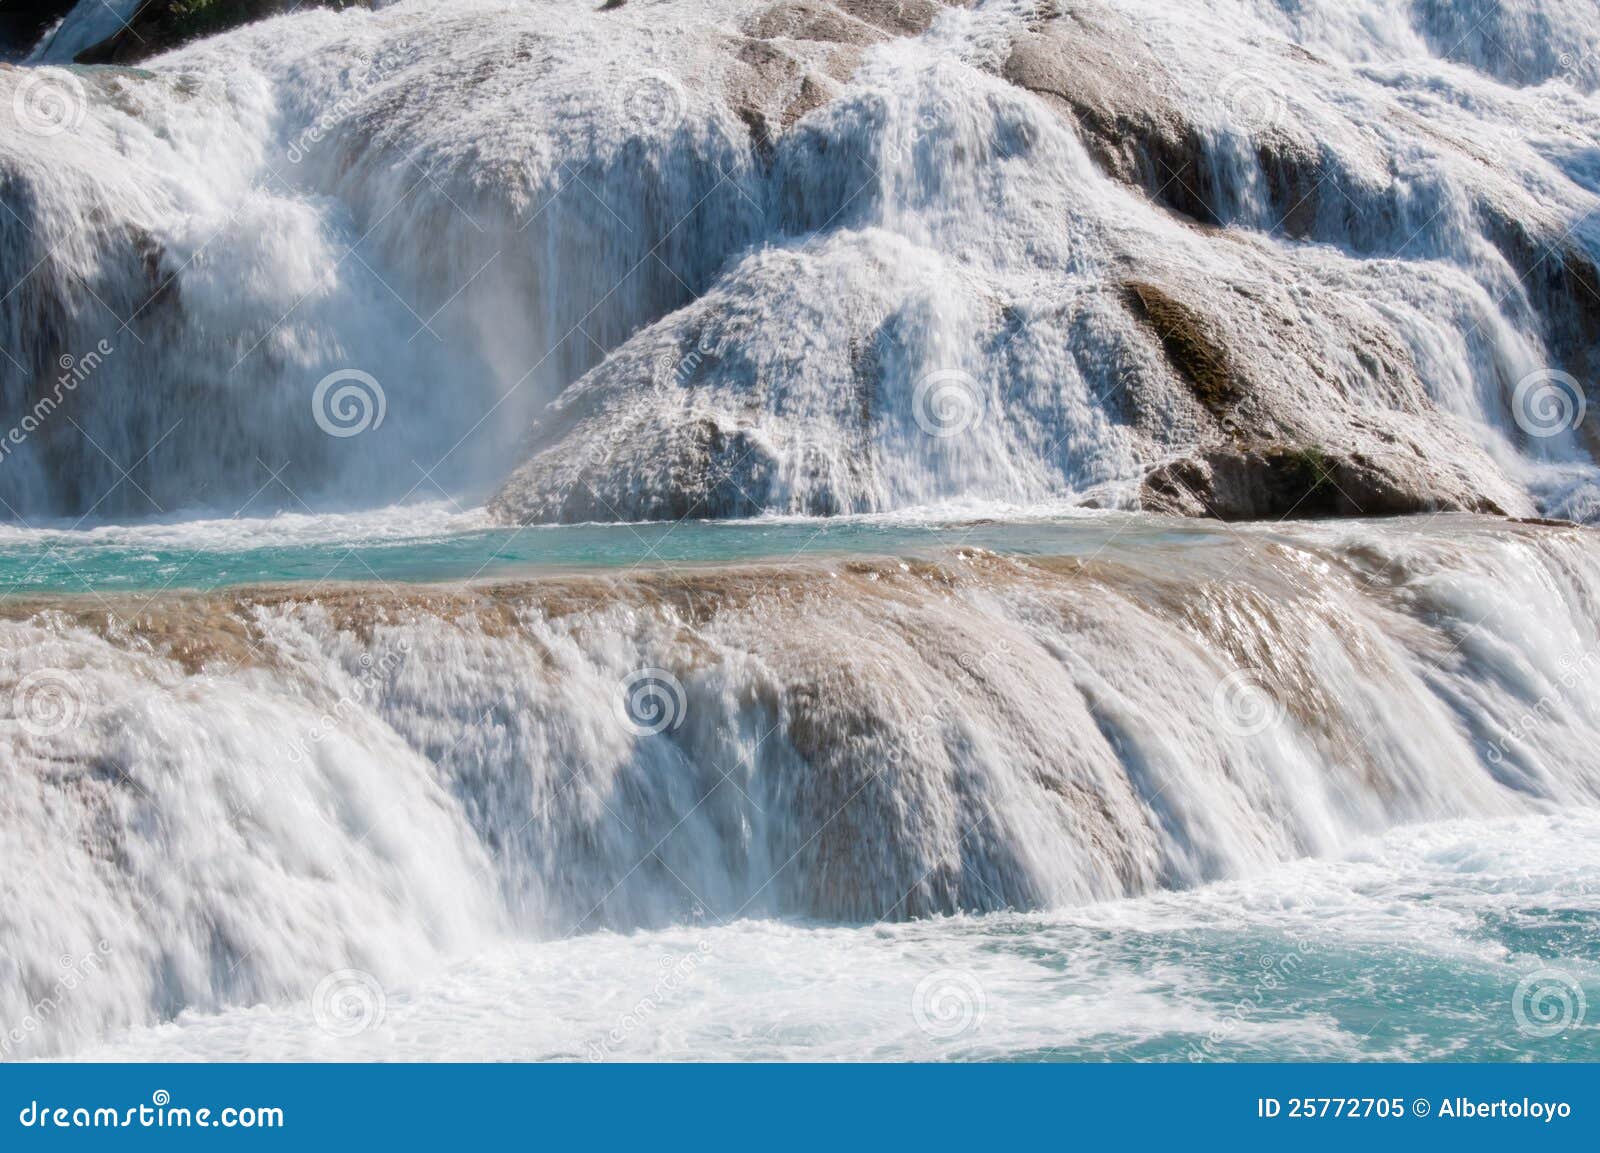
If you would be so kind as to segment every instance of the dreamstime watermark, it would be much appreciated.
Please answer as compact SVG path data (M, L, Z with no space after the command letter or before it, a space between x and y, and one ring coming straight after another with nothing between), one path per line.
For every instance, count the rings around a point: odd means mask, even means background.
M1557 62L1563 77L1576 86L1581 87L1587 82L1600 83L1600 55L1594 48L1585 48L1576 52L1570 50L1559 53Z
M677 78L658 70L648 70L629 77L618 88L616 94L617 108L624 122L636 130L655 133L669 132L678 125L686 114L688 103L686 92Z
M59 972L44 995L36 1000L21 1020L9 1023L0 1038L0 1060L9 1057L20 1047L25 1045L56 1016L69 995L99 973L112 950L110 943L103 939L96 943L93 949L80 955L68 953L59 958Z
M58 373L50 391L38 399L16 424L12 426L0 441L0 463L2 463L34 433L39 430L60 407L68 396L89 380L115 350L115 346L107 339L102 339L88 352L80 355L62 354L57 361Z
M1557 70L1548 78L1552 81L1564 81L1566 87L1559 83L1543 83L1532 91L1534 105L1539 110L1528 119L1527 123L1536 123L1539 116L1549 116L1559 118L1563 130L1570 131L1573 123L1572 114L1575 105L1600 82L1600 55L1594 47L1580 47L1575 50L1562 51L1557 58ZM1528 137L1525 131L1514 138L1520 143L1526 141ZM1489 150L1498 153L1500 149L1491 145Z
M616 717L625 729L636 736L649 736L679 729L687 716L687 696L682 684L671 672L660 668L646 667L631 672L619 682L619 690L613 702Z
M313 416L319 428L328 435L340 439L355 437L369 430L381 427L386 414L386 394L380 383L370 373L357 369L342 369L329 374L318 382L312 396Z
M1212 711L1217 722L1225 731L1240 737L1249 737L1261 734L1282 722L1286 714L1286 708L1254 672L1240 669L1229 674L1219 682L1212 696Z
M919 1028L930 1037L942 1041L953 1041L980 1029L987 1013L987 996L984 987L975 975L968 971L947 969L930 973L920 981L913 992L911 1003L912 1016Z
M919 428L929 436L939 439L956 437L975 429L983 421L987 407L985 393L976 379L962 369L940 369L922 376L914 387L912 402L914 419Z
M150 1103L125 1108L98 1106L53 1106L33 1100L18 1113L18 1121L24 1128L155 1128L159 1129L200 1128L283 1128L285 1123L283 1108L270 1106L185 1107L171 1105L171 1093L159 1088L152 1094Z
M69 671L46 667L27 674L18 681L12 692L13 717L25 732L37 738L48 738L75 728L82 722L87 708L85 690L78 677Z
M1231 121L1252 134L1261 134L1279 126L1287 112L1286 100L1278 89L1258 74L1248 71L1236 71L1223 78L1216 90L1215 97Z
M1541 439L1553 437L1575 429L1582 423L1586 412L1586 397L1582 385L1571 374L1555 369L1543 368L1524 376L1515 387L1512 399L1512 415L1518 426L1530 436Z
M312 1015L317 1026L330 1035L341 1039L354 1037L378 1027L386 1015L387 999L383 987L374 975L364 970L349 968L330 972L317 983L311 998Z
M1511 1001L1512 1014L1519 1031L1530 1037L1549 1038L1583 1024L1587 1009L1586 995L1581 983L1569 972L1556 969L1541 969L1524 976L1515 987Z
M1524 741L1550 721L1554 715L1568 706L1568 700L1574 692L1593 683L1593 674L1600 665L1600 651L1590 649L1578 653L1564 652L1559 661L1562 671L1556 682L1562 694L1546 693L1512 721L1504 735L1487 746L1485 754L1490 763L1497 766L1503 763L1513 745Z
M312 746L320 744L330 736L345 727L349 719L396 670L411 651L411 642L403 637L379 658L368 652L362 653L357 662L359 669L351 688L340 696L332 708L322 713L306 735L295 740L290 746L289 757L290 764L299 764L307 757Z
M659 391L671 385L682 386L687 384L712 353L713 345L709 332L705 332L686 352L676 348L670 349L657 356L652 363L651 382Z
M663 955L659 961L659 973L650 990L619 1016L615 1025L601 1039L589 1042L586 1058L592 1062L604 1061L634 1033L647 1024L656 1013L678 995L709 956L712 950L711 941L702 937L690 951L679 956Z
M1215 1060L1221 1047L1227 1043L1243 1024L1262 1011L1273 996L1287 987L1304 966L1304 961L1315 949L1309 940L1290 934L1286 950L1261 953L1258 958L1258 968L1247 990L1225 1009L1221 1021L1213 1026L1204 1038L1188 1047L1187 1057L1192 1062Z
M349 87L343 91L338 100L298 133L285 151L289 163L297 165L338 126L354 115L364 97L394 71L397 63L388 57L380 56L376 58L363 58L367 66L358 76L354 76Z
M84 122L88 103L86 91L78 77L63 69L50 67L32 69L19 81L13 94L12 108L15 121L21 130L37 137L52 137L65 133L76 132Z

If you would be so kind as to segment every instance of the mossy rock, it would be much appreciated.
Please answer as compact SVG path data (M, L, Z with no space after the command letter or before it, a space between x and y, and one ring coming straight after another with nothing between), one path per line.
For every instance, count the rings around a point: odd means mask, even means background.
M78 54L76 61L83 64L126 64L142 61L190 42L259 20L310 7L341 9L353 7L371 7L370 0L153 0L141 7L128 24L116 34Z
M1195 398L1218 420L1224 419L1243 397L1227 352L1212 335L1205 320L1194 311L1153 284L1131 281L1125 287L1128 304L1134 314L1144 320L1159 339L1173 367L1188 385Z

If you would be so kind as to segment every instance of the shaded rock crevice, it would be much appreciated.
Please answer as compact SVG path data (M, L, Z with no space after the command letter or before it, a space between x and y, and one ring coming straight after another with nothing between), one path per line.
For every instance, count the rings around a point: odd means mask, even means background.
M13 58L26 54L54 24L62 19L74 6L76 0L8 0L0 6L0 59Z
M1178 106L1177 95L1158 59L1150 52L1127 19L1107 10L1076 7L1039 23L1016 40L1000 73L1007 81L1041 97L1078 127L1090 155L1108 174L1129 185L1141 188L1160 204L1206 225L1222 223L1216 208L1220 192L1205 156L1204 139Z
M1310 445L1269 444L1257 447L1209 450L1157 467L1143 481L1140 504L1145 510L1232 521L1266 519L1407 515L1443 511L1465 511L1505 516L1505 510L1490 498L1429 483L1423 461L1407 465L1399 453L1381 460L1359 451L1332 452Z
M81 64L131 64L140 62L193 41L259 20L311 7L342 9L356 7L371 8L372 0L147 0L115 34L78 53L74 60Z

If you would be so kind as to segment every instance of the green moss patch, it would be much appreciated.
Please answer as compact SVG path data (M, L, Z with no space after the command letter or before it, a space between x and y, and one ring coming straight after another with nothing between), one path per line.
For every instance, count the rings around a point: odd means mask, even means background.
M1207 325L1198 314L1154 285L1131 281L1125 287L1128 303L1133 312L1147 323L1157 336L1174 368L1190 387L1194 396L1207 410L1220 419L1232 410L1243 397L1226 352L1209 333Z

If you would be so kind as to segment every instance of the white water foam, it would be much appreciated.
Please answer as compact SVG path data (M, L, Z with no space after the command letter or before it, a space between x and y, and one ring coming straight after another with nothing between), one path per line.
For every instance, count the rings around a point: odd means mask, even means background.
M1254 880L1052 914L999 914L857 928L746 921L623 935L606 933L496 951L416 986L391 988L354 1036L336 1036L320 1025L309 1003L182 1016L168 1025L134 1031L82 1054L85 1060L874 1060L1073 1059L1113 1057L1340 1060L1519 1059L1542 1051L1536 1038L1517 1029L1515 989L1526 976L1556 964L1538 930L1568 918L1579 935L1600 916L1593 894L1600 875L1600 824L1592 814L1491 823L1456 822L1396 832L1345 860L1305 862ZM1594 961L1556 954L1579 989L1600 982ZM1485 926L1515 924L1529 936L1510 944ZM1568 1037L1581 1045L1586 1023L1575 1022Z
M22 526L12 523L0 523L0 548L39 546L189 549L217 553L259 548L409 541L420 543L487 528L495 523L483 508L465 509L446 501L430 501L351 513L310 513L287 511L272 514L209 519L205 517L79 526L72 522L44 523Z

